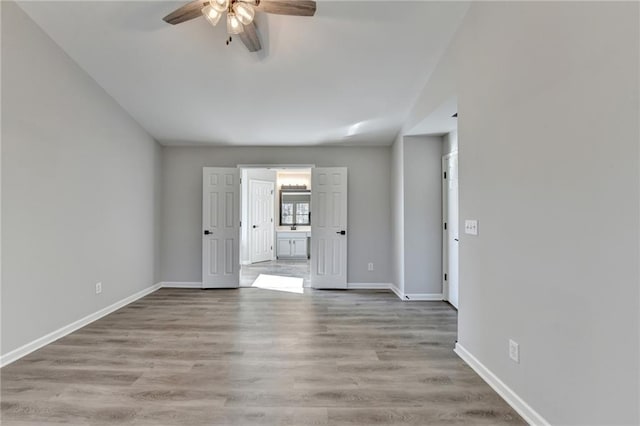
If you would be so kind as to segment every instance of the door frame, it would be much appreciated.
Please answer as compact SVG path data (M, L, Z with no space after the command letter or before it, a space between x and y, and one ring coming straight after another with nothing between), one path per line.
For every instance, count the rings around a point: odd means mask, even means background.
M242 169L260 168L267 169L311 169L313 174L313 170L317 166L314 164L236 164L240 176ZM242 211L244 206L240 205L237 214L238 223L240 223L242 219ZM241 198L242 183L238 181L238 190L239 198ZM314 259L315 251L311 249L310 258L311 266ZM241 254L240 251L240 244L238 244L237 253L239 259ZM276 232L275 221L274 223L274 244L276 243L275 232ZM311 237L313 242L313 228L312 226ZM241 227L237 238L240 239ZM238 260L238 267L241 268L240 262ZM348 260L345 266L348 270ZM206 167L220 167L218 166L203 166ZM347 170L348 170L348 167L343 167ZM313 210L313 202L312 204L312 212ZM347 206L348 204L348 197L347 199ZM274 190L274 194L277 188ZM275 201L274 203L274 209L275 207ZM311 284L313 287L313 282ZM313 187L313 180L312 185Z
M274 260L276 251L275 244L276 228L275 223L275 202L276 182L273 182L260 179L251 179L247 183L247 217L248 221L247 226L253 223L252 206L251 182L267 183L272 185L272 215L273 215L271 225L271 239L272 254L270 260ZM250 227L248 228L247 239L247 243L249 247L249 264L258 263L260 262L253 262L252 254L253 234Z
M284 163L243 163L235 165L240 171L240 175L242 178L242 169L312 169L317 166L314 164L308 164L302 163L298 164ZM273 260L277 260L277 245L276 230L277 227L276 220L279 224L279 218L276 214L276 198L274 198L274 216L273 237L274 245ZM240 183L240 199L239 220L241 224L240 234L242 235L243 230L242 225L242 213L245 208L244 204L242 201L242 183ZM247 263L241 262L241 267L250 265L250 255L249 253ZM274 197L278 196L277 183L275 181L274 192ZM247 232L247 246L250 242L249 232ZM240 252L239 256L242 260L241 243L239 248ZM248 190L248 181L247 183L247 192Z
M444 178L447 170L447 163L453 155L458 155L458 151L456 150L442 156L441 165L442 197L442 278L443 300L449 301L449 280L444 278L450 276L449 267L449 240L448 236L450 228L448 225L449 209L449 199L448 180ZM459 279L458 281L458 289L459 287Z

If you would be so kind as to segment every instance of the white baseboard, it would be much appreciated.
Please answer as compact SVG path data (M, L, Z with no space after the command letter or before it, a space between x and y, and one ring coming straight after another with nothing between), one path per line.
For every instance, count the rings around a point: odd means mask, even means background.
M391 283L347 283L347 289L362 290L387 290L391 289L392 285Z
M403 300L408 301L442 301L443 297L442 293L418 293L414 294L408 293L404 293Z
M390 288L390 289L396 296L402 300L403 300L403 294L401 290L394 284L392 284Z
M391 289L392 285L391 283L347 283L347 289L367 290L380 289ZM202 282L162 282L161 285L162 288L195 288L202 289ZM311 288L311 284L305 282L304 288ZM249 285L247 286L240 286L240 288L250 288L253 286Z
M0 357L0 367L3 367L71 333L111 313L157 290L161 287L161 283L157 283L98 311L84 317L74 322L37 339L1 356Z
M397 286L391 284L390 290L394 292L401 300L406 301L443 301L443 293L405 293L400 290Z
M454 352L464 361L486 382L528 423L532 425L548 426L551 424L546 420L511 389L483 364L460 344L456 342Z
M202 283L203 282L162 282L160 283L162 288L194 288L201 289L203 288Z

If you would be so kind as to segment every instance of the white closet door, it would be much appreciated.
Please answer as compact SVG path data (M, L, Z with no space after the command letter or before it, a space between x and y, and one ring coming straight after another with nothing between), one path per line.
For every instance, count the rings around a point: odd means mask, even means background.
M347 289L347 169L341 168L312 168L311 219L311 283L314 288L326 288Z
M239 192L240 187L239 176L239 168L224 168L204 167L203 172L203 200L202 271L203 288L235 288L239 286Z

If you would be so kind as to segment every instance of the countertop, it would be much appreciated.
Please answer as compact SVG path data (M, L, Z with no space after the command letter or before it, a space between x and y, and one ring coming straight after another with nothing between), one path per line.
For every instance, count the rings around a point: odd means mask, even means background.
M307 233L311 231L311 227L309 226L298 226L296 230L291 230L289 226L279 226L277 227L276 228L276 232L282 232L303 233Z

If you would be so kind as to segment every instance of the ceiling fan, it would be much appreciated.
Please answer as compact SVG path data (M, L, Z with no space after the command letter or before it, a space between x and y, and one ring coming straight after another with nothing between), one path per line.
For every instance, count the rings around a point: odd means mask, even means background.
M316 11L316 2L309 0L194 0L179 8L163 18L165 22L174 25L203 16L214 26L219 22L223 14L227 13L227 31L230 35L238 35L244 44L250 52L256 52L262 49L254 19L256 12L261 12L284 15L301 16L313 16ZM227 45L231 41L231 37L228 38Z

